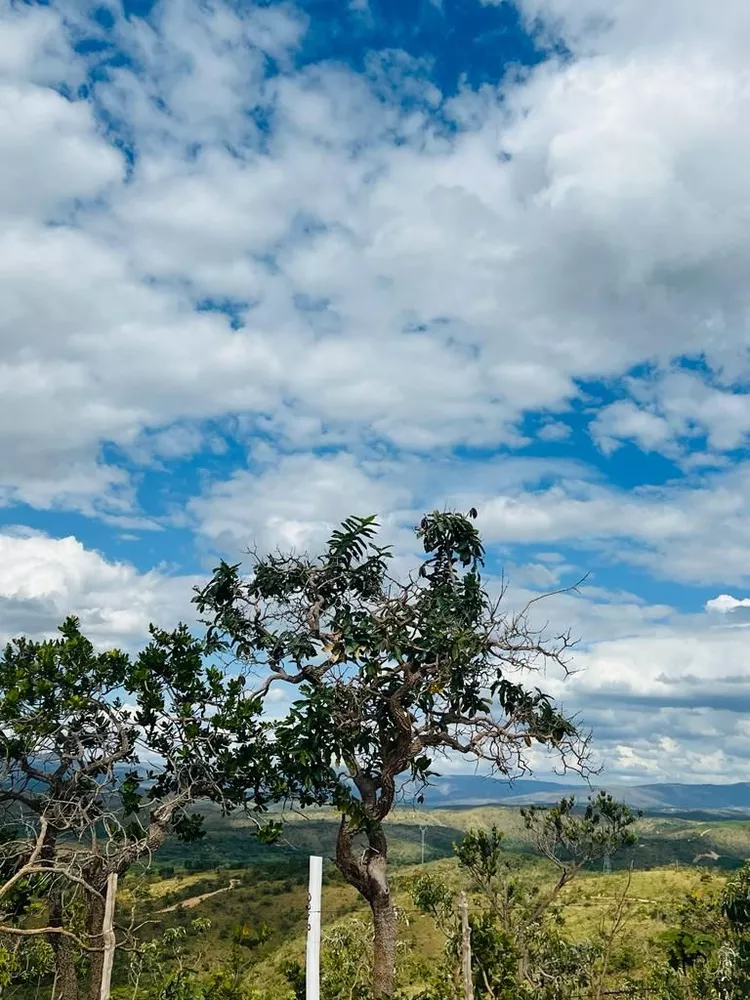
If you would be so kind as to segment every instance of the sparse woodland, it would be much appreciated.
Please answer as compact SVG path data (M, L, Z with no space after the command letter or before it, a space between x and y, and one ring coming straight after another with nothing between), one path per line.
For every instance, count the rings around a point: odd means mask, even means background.
M203 627L198 637L181 625L168 632L154 626L150 641L138 654L97 650L71 617L49 641L14 638L0 658L0 996L27 1000L115 997L136 1000L290 1000L304 997L305 848L291 862L281 848L305 828L301 815L331 832L324 895L326 913L321 973L322 1000L410 997L426 1000L601 1000L605 997L730 1000L750 996L750 867L719 875L693 872L663 898L646 898L636 851L639 817L604 792L515 815L522 851L495 822L462 829L439 861L405 865L400 808L406 788L414 803L447 759L509 779L528 771L538 750L585 778L593 773L592 738L539 687L546 669L567 670L572 636L539 631L536 603L514 612L483 582L484 550L471 513L433 512L415 530L424 554L409 576L397 579L373 518L347 518L318 557L295 554L252 555L247 566L222 564L194 599ZM195 870L194 859L223 823L244 842L225 871ZM281 851L276 862L253 861L259 844Z

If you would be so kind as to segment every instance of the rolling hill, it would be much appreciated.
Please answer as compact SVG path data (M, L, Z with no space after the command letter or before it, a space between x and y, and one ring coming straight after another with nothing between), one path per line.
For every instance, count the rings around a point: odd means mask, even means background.
M635 809L651 813L711 813L733 815L750 814L750 782L727 784L701 784L657 783L638 785L621 785L616 783L600 782L590 787L583 783L570 784L523 779L510 783L477 775L446 775L434 779L434 784L424 791L424 807L430 809L464 807L494 804L513 805L548 804L570 794L585 799L587 795L603 788ZM404 798L410 798L407 790Z

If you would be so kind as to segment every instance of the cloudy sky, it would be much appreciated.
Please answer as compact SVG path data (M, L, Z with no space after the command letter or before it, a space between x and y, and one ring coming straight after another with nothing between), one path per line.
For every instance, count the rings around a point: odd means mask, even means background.
M750 747L750 546L750 72L746 66L750 8L745 0L723 0L720 17L702 0L297 0L188 0L25 3L0 0L0 633L43 634L74 610L97 641L137 645L151 619L166 627L190 615L191 588L223 556L235 557L248 545L314 548L342 515L376 512L405 556L413 547L409 531L424 508L476 505L494 571L506 569L512 603L590 575L582 592L551 599L541 615L581 636L574 680L548 684L594 728L601 760L621 780L741 780L747 778Z

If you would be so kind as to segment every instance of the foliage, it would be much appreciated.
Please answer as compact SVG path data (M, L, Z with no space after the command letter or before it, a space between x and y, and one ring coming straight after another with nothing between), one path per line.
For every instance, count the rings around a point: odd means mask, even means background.
M260 694L279 682L295 686L299 694L287 718L276 727L276 746L289 793L302 804L331 801L342 813L335 861L342 873L371 905L375 927L375 989L379 994L392 994L395 923L387 875L388 844L383 822L393 809L398 781L428 783L438 759L449 751L485 762L504 775L524 769L526 749L534 743L553 748L568 765L585 766L586 740L540 689L529 690L513 678L519 673L555 663L563 667L570 636L561 634L549 643L529 623L528 608L517 614L507 613L482 585L483 544L470 516L436 511L424 517L416 530L426 556L409 578L399 581L390 576L391 550L378 544L375 517L349 517L333 534L320 557L276 554L255 558L249 577L242 577L239 565L221 564L195 599L206 624L209 649L237 658L257 673ZM366 841L364 852L357 845L358 837Z
M152 627L150 643L134 658L118 650L98 652L73 617L66 619L54 640L35 641L21 637L9 643L0 657L0 803L5 824L0 851L0 922L10 936L39 902L47 912L47 935L54 951L61 999L77 997L79 965L74 944L86 947L90 997L98 996L104 895L109 874L124 875L136 862L149 860L169 834L189 843L201 837L201 817L191 809L202 797L230 806L236 804L235 788L241 784L245 803L249 792L255 806L264 808L263 775L264 724L259 721L260 703L244 698L241 683L206 661L203 644L182 625L170 633ZM242 739L242 753L234 753L237 737ZM127 938L131 931L122 926L119 936ZM81 912L80 924L70 918Z
M320 992L321 1000L370 1000L371 951L366 945L372 936L369 928L359 920L353 920L323 935L321 943ZM284 970L286 978L292 989L296 1000L304 1000L306 987L305 968L298 962L288 962Z
M614 799L612 795L603 791L590 797L582 814L575 813L576 798L572 796L563 798L554 807L531 806L520 811L537 849L556 865L560 872L561 887L587 864L608 857L635 843L637 838L632 828L638 817L627 805Z
M613 925L612 932L584 945L570 942L564 934L560 907L555 904L564 885L578 873L587 859L599 851L612 854L630 840L627 829L634 819L625 806L598 796L580 816L572 815L573 800L565 800L548 810L526 811L527 822L564 871L551 890L523 873L519 860L503 851L504 834L494 825L488 830L470 830L455 849L461 869L468 875L475 902L470 919L474 996L479 1000L503 1000L532 997L542 1000L565 1000L587 989L600 989L608 968L613 940L622 920ZM446 936L446 965L456 986L460 939L455 897L443 882L426 872L411 883L412 900L422 912L431 915ZM437 980L444 992L446 978L444 969ZM559 845L567 846L564 859L557 853Z

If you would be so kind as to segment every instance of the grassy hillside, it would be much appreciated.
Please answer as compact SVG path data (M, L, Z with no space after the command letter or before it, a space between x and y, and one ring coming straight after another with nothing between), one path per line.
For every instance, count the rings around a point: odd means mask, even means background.
M242 954L249 982L263 983L270 996L282 1000L290 995L283 969L291 961L303 962L305 947L307 890L305 865L260 864L251 868L187 874L152 881L140 906L149 913L155 937L169 927L186 928L185 948L194 967L208 969L230 962L234 932L241 924L256 930L266 924L269 937L257 947ZM628 890L626 928L623 942L618 946L616 962L631 970L644 965L658 944L658 934L669 925L682 898L688 893L715 894L723 881L723 873L683 867L633 872ZM402 966L405 978L416 991L421 977L441 956L445 940L432 921L415 910L408 891L410 880L427 870L440 875L457 891L464 886L456 861L444 859L422 865L402 865L394 874L394 895L401 914ZM590 939L608 918L625 888L627 872L609 873L584 873L562 895L565 933L575 942ZM323 913L324 941L335 931L355 924L357 934L367 934L368 910L356 893L343 883L330 862L324 868ZM525 866L529 878L550 884L555 876L550 865L528 855ZM211 920L211 930L196 934L190 926L197 916ZM162 912L179 900L183 906ZM122 984L125 970L120 968L118 978Z
M314 810L303 816L296 813L287 814L284 838L277 846L260 845L253 835L254 823L243 817L224 818L215 813L206 817L207 835L202 842L187 847L175 842L169 843L159 852L157 866L212 871L219 867L238 868L259 863L305 864L309 853L333 858L338 816L331 810ZM615 866L628 867L631 863L638 869L661 867L675 863L734 869L750 854L750 821L732 820L702 821L671 817L644 817L637 822L638 844L615 860ZM507 806L482 806L451 809L416 810L403 808L395 811L388 823L391 860L396 866L417 863L421 858L421 826L425 826L425 856L428 861L452 856L452 846L470 828L489 828L495 823L506 835L506 845L509 850L524 853L531 849L519 808Z
M170 927L179 934L179 947L191 967L204 970L225 966L239 954L247 982L263 983L271 1000L288 1000L290 994L284 971L289 962L304 960L307 895L307 858L312 853L324 856L323 935L340 934L350 927L359 941L369 933L369 913L363 901L342 880L332 862L338 820L331 811L319 810L305 816L289 815L283 842L273 847L258 844L252 835L253 823L237 816L229 821L216 814L207 817L207 838L198 845L169 844L158 854L156 867L142 878L127 877L117 904L149 920L145 934L157 941ZM739 821L702 822L672 817L644 817L637 822L638 843L614 861L615 872L585 871L561 896L565 934L573 941L588 941L605 925L623 891L628 874L623 869L633 865L626 906L626 933L614 960L614 969L636 970L646 965L658 944L658 935L673 922L680 902L688 892L700 895L717 893L728 869L737 868L750 853L750 823ZM443 953L444 939L432 920L418 913L410 900L409 883L425 870L440 874L457 893L464 885L451 847L468 829L496 825L506 833L505 849L521 862L525 876L543 885L556 879L554 868L534 854L518 808L485 806L424 811L399 809L388 824L395 898L401 915L402 967L405 983L416 989ZM125 957L118 957L116 997L127 997ZM254 937L252 947L235 946L239 927ZM425 827L425 866L421 866L421 827ZM210 921L210 928L194 926L195 918Z

